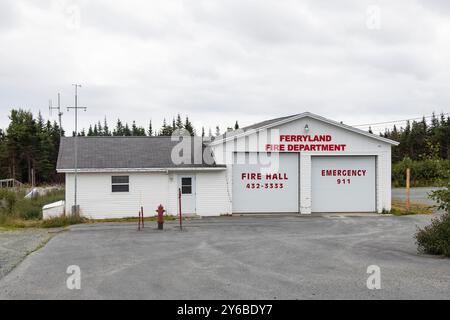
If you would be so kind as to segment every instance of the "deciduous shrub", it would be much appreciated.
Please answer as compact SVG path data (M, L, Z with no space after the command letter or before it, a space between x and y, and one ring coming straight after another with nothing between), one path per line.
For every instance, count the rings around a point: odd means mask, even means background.
M406 183L406 169L410 167L411 173L411 186L415 187L426 186L444 186L450 179L450 160L435 159L413 160L406 158L401 161L392 165L392 178L393 186L398 187L404 187Z
M419 251L430 254L450 256L450 183L445 189L435 191L430 194L430 198L435 199L438 203L438 207L446 211L444 214L437 218L433 219L431 224L419 230L416 234L416 242L417 242Z
M17 196L15 192L7 189L0 189L0 214L3 213L3 214L12 215L14 210L14 207L17 201Z

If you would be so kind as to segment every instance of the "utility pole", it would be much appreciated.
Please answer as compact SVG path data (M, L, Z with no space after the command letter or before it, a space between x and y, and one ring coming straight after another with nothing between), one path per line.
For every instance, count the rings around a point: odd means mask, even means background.
M54 109L58 110L59 126L60 136L61 138L63 130L62 127L62 117L63 113L61 112L60 99L60 93L58 93L58 103L56 107L52 105L52 100L49 101L49 111L51 116L52 110L53 109Z
M77 151L78 145L77 141L78 137L78 128L77 130L78 121L77 116L78 118L78 109L82 109L85 111L88 109L85 107L78 107L78 88L82 86L79 84L72 84L75 88L75 106L73 107L68 107L67 110L74 109L75 111L75 126L74 149L74 205L72 208L72 215L79 215L79 208L77 202L77 183L78 161L78 149Z

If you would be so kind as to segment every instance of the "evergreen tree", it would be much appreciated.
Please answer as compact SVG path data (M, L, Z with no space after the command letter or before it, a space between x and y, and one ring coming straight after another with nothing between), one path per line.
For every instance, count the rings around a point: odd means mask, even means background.
M102 126L99 120L97 124L98 134L99 136L103 136L104 135Z
M150 119L149 123L148 132L147 131L148 136L153 136L153 133L152 122Z
M141 127L137 126L135 121L134 120L132 124L131 135L134 136L145 136L145 129Z
M113 136L123 136L124 134L124 128L122 123L120 119L118 119L116 125L115 129L113 131Z
M138 128L135 121L133 121L132 124L131 135L134 136L138 136Z
M10 116L10 123L7 129L6 147L10 156L10 168L11 178L19 179L21 181L31 182L31 176L37 156L38 149L37 126L35 121L31 112L22 110L12 110Z
M123 131L123 136L131 136L132 134L132 133L129 127L128 123L126 123L124 128Z
M163 124L163 125L161 129L160 134L162 136L171 136L173 132L173 128L169 125L167 125L166 120L164 117Z
M193 136L195 135L195 132L193 126L188 117L187 116L185 121L184 128L187 132L189 132L190 135Z
M57 158L54 156L57 154L59 147L59 138L59 130L54 130L50 121L43 125L43 119L38 119L38 130L37 134L38 146L39 152L37 153L37 157L34 168L34 172L35 176L34 179L36 183L45 182L51 180L52 176L54 176L55 165Z
M239 125L237 119L234 126L234 130L238 130L239 129Z
M111 133L109 129L109 125L108 127L106 116L104 119L103 131L103 135L106 136L111 136Z
M174 128L178 129L182 129L186 127L182 125L184 124L183 123L180 115L178 112L176 123L175 122Z

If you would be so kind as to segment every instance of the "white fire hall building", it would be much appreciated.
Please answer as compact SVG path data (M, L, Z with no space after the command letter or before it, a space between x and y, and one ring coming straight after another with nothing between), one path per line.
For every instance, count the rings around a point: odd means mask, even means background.
M181 189L182 213L187 215L214 216L230 214L285 213L294 214L307 214L337 212L379 213L391 209L391 148L397 142L306 112L299 114L268 120L231 132L207 142L200 138L176 137L77 137L77 204L82 215L95 219L137 216L139 209L143 205L145 215L154 215L159 203L164 206L168 214L179 214L178 194ZM66 212L70 212L75 200L75 138L69 137L61 140L57 171L65 174L66 186Z

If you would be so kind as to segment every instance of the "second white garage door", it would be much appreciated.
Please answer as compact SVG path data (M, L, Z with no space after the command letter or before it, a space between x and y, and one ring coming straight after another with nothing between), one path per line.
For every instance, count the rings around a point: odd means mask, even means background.
M299 209L298 194L299 170L297 153L275 153L266 155L265 153L235 153L233 167L233 213L298 213Z
M312 212L376 212L376 191L375 156L313 156L312 161L311 181L312 185L311 197L312 205Z

